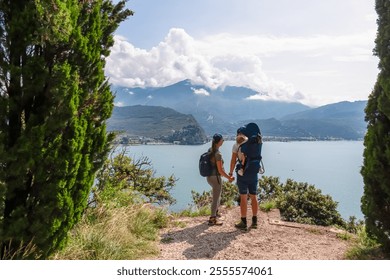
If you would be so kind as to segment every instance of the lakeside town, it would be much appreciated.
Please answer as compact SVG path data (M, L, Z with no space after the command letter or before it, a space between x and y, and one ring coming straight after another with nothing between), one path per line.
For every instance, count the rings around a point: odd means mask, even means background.
M184 141L177 140L169 141L162 141L164 140L148 137L140 136L125 134L119 134L114 141L115 144L126 145L184 145L188 145L188 143ZM322 138L314 137L291 137L269 136L263 136L263 141L268 142L280 142L303 141L341 141L346 139L331 137ZM223 135L224 139L228 141L235 141L235 135ZM207 140L202 143L192 144L193 145L197 145L204 144L211 141L211 136L207 136ZM361 141L364 139L359 139L355 141Z

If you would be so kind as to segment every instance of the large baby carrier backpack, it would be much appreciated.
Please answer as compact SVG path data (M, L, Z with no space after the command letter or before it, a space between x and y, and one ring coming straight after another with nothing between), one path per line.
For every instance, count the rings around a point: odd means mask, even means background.
M245 173L259 173L257 172L264 173L264 168L262 162L261 149L262 151L262 138L260 130L256 123L248 123L246 126L242 127L241 131L248 139L247 141L240 145L239 149L245 156L245 161L243 165L239 162L237 165L237 169L243 168Z

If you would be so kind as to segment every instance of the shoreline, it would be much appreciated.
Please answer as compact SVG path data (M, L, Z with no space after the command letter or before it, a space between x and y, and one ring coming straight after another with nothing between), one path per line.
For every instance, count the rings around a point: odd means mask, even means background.
M365 140L363 139L327 139L307 138L263 138L263 142L362 142ZM145 146L150 145L156 146L161 145L161 146L165 145L190 146L200 146L208 143L212 140L203 143L191 144L184 144L168 142L152 142L154 141L146 142L140 142L126 143L122 143L119 141L113 141L113 144L117 145L130 146ZM227 137L223 136L226 141L235 141L235 139L231 137L225 136Z

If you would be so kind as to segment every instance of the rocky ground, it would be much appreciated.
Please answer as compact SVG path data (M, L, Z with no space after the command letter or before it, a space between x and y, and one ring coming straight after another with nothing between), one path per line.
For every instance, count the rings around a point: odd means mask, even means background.
M236 229L234 225L240 218L239 207L229 209L223 209L221 220L225 223L221 226L207 226L208 217L180 218L174 221L172 226L161 231L160 254L156 259L163 260L193 260L202 259L225 260L338 260L344 259L350 243L339 237L342 231L328 227L312 226L294 223L283 222L277 209L267 213L259 212L259 227L245 232Z

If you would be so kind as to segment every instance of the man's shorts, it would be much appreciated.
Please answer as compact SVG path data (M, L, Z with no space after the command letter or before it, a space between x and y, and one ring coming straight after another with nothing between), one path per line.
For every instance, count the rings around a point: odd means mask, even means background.
M239 191L240 194L248 194L256 195L257 193L258 181L258 177L256 173L248 178L245 173L244 176L237 176L237 184Z

